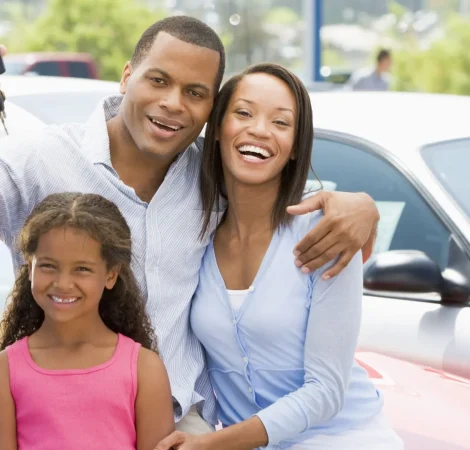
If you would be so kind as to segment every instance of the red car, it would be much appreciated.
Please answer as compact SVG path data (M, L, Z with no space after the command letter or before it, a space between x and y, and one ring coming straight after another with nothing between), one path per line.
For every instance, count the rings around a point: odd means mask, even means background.
M52 52L50 53L39 53L9 54L4 57L4 61L6 69L6 73L10 75L29 75L52 76L81 78L98 79L98 72L96 63L91 55L87 53L76 53L66 52L62 53Z

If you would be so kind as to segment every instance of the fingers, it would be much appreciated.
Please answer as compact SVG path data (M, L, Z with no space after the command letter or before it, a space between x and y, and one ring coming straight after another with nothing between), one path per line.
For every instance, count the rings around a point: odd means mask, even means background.
M5 46L0 44L0 56L5 56L7 52L7 50Z
M173 446L177 446L182 444L183 442L184 444L185 437L185 433L179 431L175 431L167 437L158 443L154 450L171 450Z
M300 267L303 273L308 273L318 269L338 256L342 252L346 250L346 248L343 243L338 243L331 233L322 240L302 254L302 260L299 255L295 262L297 267Z
M294 253L301 262L304 263L308 261L308 257L303 256L310 248L314 246L323 239L330 233L334 226L334 221L325 216L319 221L313 229L309 231L305 237L297 244L294 250Z
M352 252L349 251L342 254L336 264L328 270L322 275L322 280L327 280L336 276L345 268L346 268L349 263L355 254L356 253Z
M292 215L301 215L309 213L323 208L324 202L325 201L323 192L320 192L304 200L300 204L290 206L287 208L287 212Z

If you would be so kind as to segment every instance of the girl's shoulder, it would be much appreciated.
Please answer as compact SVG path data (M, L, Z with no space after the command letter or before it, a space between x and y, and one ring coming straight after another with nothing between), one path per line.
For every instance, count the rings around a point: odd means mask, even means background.
M314 211L303 215L295 216L291 224L291 230L294 234L295 238L299 241L305 237L308 232L315 228L315 227L324 215L323 211Z

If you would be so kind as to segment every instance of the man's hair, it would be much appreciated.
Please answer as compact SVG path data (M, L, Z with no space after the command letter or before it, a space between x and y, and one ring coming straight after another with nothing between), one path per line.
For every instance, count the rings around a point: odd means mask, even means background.
M378 52L377 57L377 62L379 63L383 61L385 59L387 59L391 57L391 53L390 51L385 49L382 49Z
M172 16L159 21L150 26L142 35L135 48L132 57L131 62L135 67L144 59L150 50L159 32L165 32L184 42L216 51L219 53L220 57L219 67L215 85L215 91L218 92L222 81L225 69L225 52L224 47L220 39L214 30L198 19L186 16Z

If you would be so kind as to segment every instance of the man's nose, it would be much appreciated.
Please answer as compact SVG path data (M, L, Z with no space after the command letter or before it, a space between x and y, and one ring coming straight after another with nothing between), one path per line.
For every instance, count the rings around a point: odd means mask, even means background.
M183 110L182 97L181 93L179 89L174 88L168 91L164 97L160 101L160 106L164 109L171 113L176 114L181 113Z

